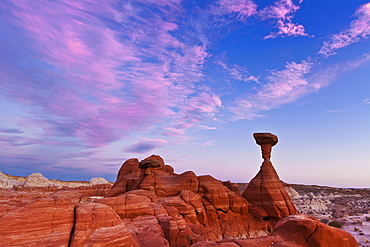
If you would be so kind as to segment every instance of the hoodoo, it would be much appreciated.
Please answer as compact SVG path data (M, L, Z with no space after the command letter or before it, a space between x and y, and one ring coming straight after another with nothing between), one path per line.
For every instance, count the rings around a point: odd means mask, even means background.
M297 213L271 162L271 149L278 141L277 136L269 133L257 133L253 136L262 149L263 163L260 170L241 196L235 185L229 182L222 182L209 175L197 176L192 170L177 175L171 166L165 164L164 160L159 155L153 155L141 161L137 159L128 159L122 166L118 173L116 182L108 193L109 184L104 184L105 180L98 178L91 180L88 186L74 188L53 186L41 186L49 181L40 174L32 175L27 180L29 184L37 187L18 186L15 191L7 187L0 194L0 246L69 246L73 247L94 246L168 247L199 247L220 246L229 247L252 246L264 247L273 246L320 247L358 246L355 239L347 232L327 225L314 218Z
M271 220L271 224L275 224L280 219L293 214L296 214L296 209L290 197L284 188L275 169L274 168L270 160L272 147L277 144L279 138L275 135L270 133L254 133L253 136L257 144L261 146L262 156L264 160L260 169L256 176L252 179L242 195L248 201L254 205L260 207L266 211L267 215L264 219Z

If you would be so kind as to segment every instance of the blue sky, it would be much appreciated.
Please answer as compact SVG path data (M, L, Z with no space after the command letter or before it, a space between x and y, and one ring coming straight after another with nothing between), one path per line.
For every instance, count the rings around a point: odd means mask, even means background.
M0 168L3 172L24 176L41 171L46 177L67 180L87 180L94 176L102 176L113 181L120 166L124 160L135 157L142 159L152 154L159 154L179 173L190 170L199 175L210 174L219 179L247 183L258 171L261 161L260 151L252 137L253 132L270 132L279 136L280 141L273 150L272 160L282 180L291 183L317 184L344 187L370 187L370 120L370 2L358 0L347 1L289 0L268 1L236 0L195 1L163 0L121 1L67 0L50 1L3 0L0 5Z

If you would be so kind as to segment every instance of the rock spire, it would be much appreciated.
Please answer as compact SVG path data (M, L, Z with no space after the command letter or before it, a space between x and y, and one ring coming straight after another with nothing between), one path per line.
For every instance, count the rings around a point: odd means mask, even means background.
M279 178L279 177L270 160L272 147L279 141L276 135L269 133L254 133L253 135L257 144L261 146L262 156L264 160L260 169L256 176L252 179L242 195L246 199L254 205L260 207L266 211L266 220L272 219L272 223L277 220L292 214L296 214L296 210L288 194L285 190Z

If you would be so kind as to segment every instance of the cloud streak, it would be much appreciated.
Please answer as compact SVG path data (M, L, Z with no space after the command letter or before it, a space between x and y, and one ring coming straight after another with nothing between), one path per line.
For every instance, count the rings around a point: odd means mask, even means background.
M219 0L218 3L219 7L213 11L216 14L222 15L227 14L236 14L236 18L240 20L244 20L248 17L254 15L256 12L257 6L253 1L249 0Z
M255 94L250 95L245 98L239 98L236 102L237 107L231 107L230 110L235 114L237 119L252 119L256 117L260 117L263 115L258 115L258 112L268 110L293 101L303 94L306 93L308 82L304 75L310 72L313 64L307 61L303 61L300 63L294 63L296 62L287 63L284 70L276 71L272 71L267 78L268 82L260 87Z
M167 143L167 141L166 140L158 139L143 139L141 140L135 144L129 146L124 149L124 152L131 153L145 153L150 152L158 148L164 147L165 143Z
M90 146L102 146L128 136L131 131L141 131L176 115L175 112L185 113L188 123L193 118L199 119L198 115L191 115L193 111L183 104L184 101L201 101L196 97L191 99L195 91L193 84L203 77L202 69L208 54L203 46L183 42L172 34L178 28L176 17L183 11L178 1L157 1L139 3L135 1L125 3L118 9L116 1L46 1L34 3L26 1L7 1L10 14L7 19L7 26L24 30L24 36L15 37L20 41L26 39L30 40L19 52L19 56L5 62L7 68L0 72L1 88L8 96L23 104L34 106L34 122L38 122L48 136L67 136L74 137ZM4 59L11 55L5 51L1 51ZM26 60L26 64L20 64L20 59ZM177 123L175 129L182 131ZM12 46L13 52L18 48ZM142 7L147 4L147 8Z
M276 27L279 31L271 33L263 38L265 39L271 39L279 37L286 37L291 36L293 37L304 36L308 37L309 36L306 32L304 26L300 24L293 23L292 20L294 17L294 13L300 9L300 5L304 0L299 0L297 5L291 0L278 0L272 5L266 7L258 12L258 14L262 20L272 19L276 20Z
M332 35L329 39L329 41L325 41L319 52L319 53L327 57L336 54L336 50L340 49L352 44L368 38L370 34L370 2L359 7L356 11L354 15L357 18L351 22L349 28L342 32Z
M24 132L25 131L20 130L22 129L10 128L0 128L0 133L7 133L16 134L20 134Z
M278 108L283 105L294 101L309 93L317 92L320 89L328 85L344 74L361 66L368 65L370 61L370 56L363 56L362 58L330 65L320 68L320 63L318 62L308 60L304 60L300 63L291 62L286 64L284 70L274 70L270 72L270 74L263 79L264 84L260 87L256 89L255 93L251 93L237 99L234 106L228 108L235 115L234 120L241 119L254 119L260 117L265 117L260 112Z

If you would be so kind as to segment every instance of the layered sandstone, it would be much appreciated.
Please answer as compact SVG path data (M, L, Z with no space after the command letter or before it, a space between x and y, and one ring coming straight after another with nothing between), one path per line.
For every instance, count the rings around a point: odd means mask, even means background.
M106 205L98 203L90 203L86 204L81 204L76 207L75 225L70 245L71 247L90 246L117 246L138 247L139 245L115 211L110 207Z
M269 133L253 133L257 144L261 146L262 156L264 160L260 169L256 176L252 179L245 190L242 195L245 199L254 205L263 209L266 213L264 219L269 220L274 224L280 219L296 213L296 209L284 187L280 180L280 179L270 160L272 147L278 142L277 136Z
M173 168L165 164L162 158L155 154L141 161L130 159L123 164L118 174L117 179L111 190L105 198L95 200L95 202L105 204L113 208L129 228L131 232L135 234L140 244L147 247L148 235L162 246L167 240L169 246L188 246L200 240L209 239L217 240L229 237L238 238L254 237L268 234L269 223L251 214L251 205L238 193L232 191L220 181L210 176L197 176L192 172L187 172L180 174L175 174ZM142 225L149 225L145 221L151 222L150 230Z
M65 191L58 191L47 197L36 199L32 202L15 210L10 211L0 218L0 246L68 246L71 232L74 225L74 209L80 200L80 196L77 192Z
M203 241L193 244L192 247L214 247L218 246L223 247L268 247L272 246L283 247L337 247L341 246L346 247L359 246L352 235L344 231L327 225L310 216L300 214L298 215L291 215L281 220L274 228L273 232L267 236L251 239L241 239L225 240L217 242L207 241Z

